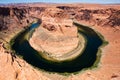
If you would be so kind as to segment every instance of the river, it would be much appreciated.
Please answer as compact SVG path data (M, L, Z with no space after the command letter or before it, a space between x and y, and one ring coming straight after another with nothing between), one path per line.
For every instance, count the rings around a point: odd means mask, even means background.
M81 25L77 23L74 23L74 25L78 27L78 31L80 35L81 34L85 37L87 41L86 42L86 46L84 50L84 51L81 52L83 53L71 61L64 61L58 62L50 61L45 59L40 55L38 51L34 50L30 45L28 39L29 41L29 37L24 37L30 33L32 36L32 32L33 33L35 28L36 28L41 24L35 23L33 24L27 29L20 34L16 36L17 37L12 40L14 42L11 46L12 48L16 53L18 55L22 56L24 60L26 60L30 65L31 63L31 65L43 70L53 72L63 73L65 72L70 73L77 72L84 69L94 67L98 65L100 58L100 53L98 53L98 50L100 46L104 43L103 39L101 39L101 38L97 32L90 28L86 26ZM97 60L97 64L96 62Z

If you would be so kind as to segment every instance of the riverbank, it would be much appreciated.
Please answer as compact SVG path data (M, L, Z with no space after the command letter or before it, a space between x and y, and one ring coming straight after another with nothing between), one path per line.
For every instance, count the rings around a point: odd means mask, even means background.
M80 34L79 38L81 38L80 42L83 41L85 42L81 44L85 46L82 46L82 49L80 49L81 47L80 43L77 48L71 52L69 53L71 54L66 54L61 57L61 55L59 58L55 58L59 60L52 60L54 61L47 59L43 58L44 56L41 56L45 53L40 53L40 52L32 48L30 44L29 45L29 40L28 40L24 38L29 32L33 29L25 31L24 34L19 35L14 41L15 42L12 46L12 49L16 51L15 52L19 55L23 56L23 59L27 61L30 64L38 68L42 69L46 71L62 73L67 72L68 74L71 73L75 73L81 71L81 70L86 68L87 69L88 69L94 66L95 67L99 63L99 59L94 65L95 61L99 58L96 59L96 57L98 49L103 43L102 41L96 32L92 29L85 26L82 26L78 24L74 24L78 27L79 36ZM48 58L49 57L45 55L45 58L46 57ZM95 42L97 43L93 44L95 40ZM33 23L31 26L34 25ZM78 68L75 67L78 66ZM69 65L74 65L72 66ZM100 57L99 55L98 57ZM79 52L80 51L82 52Z
M119 62L120 64L120 57L118 56L120 56L119 52L120 53L119 49L120 43L117 42L120 42L119 35L120 35L120 31L115 29L115 28L110 27L106 27L96 26L98 25L93 26L89 24L84 22L83 25L91 26L94 29L99 32L103 35L104 35L105 41L106 39L109 43L108 45L103 48L101 48L101 57L100 62L98 68L93 69L91 70L87 70L77 75L73 75L71 76L67 79L65 80L69 80L73 78L74 79L79 80L79 79L83 80L87 80L91 79L96 80L119 80L120 78L119 73L120 75L120 70L119 66L120 68Z
M120 41L119 34L120 36L119 11L120 11L119 4L111 4L107 5L95 4L69 4L50 4L50 3L45 6L43 5L45 4L38 4L26 4L24 7L24 4L14 5L10 5L7 7L0 7L1 10L0 15L0 21L1 19L0 28L0 65L0 80L40 80L38 79L45 80L120 80L120 53L119 55L120 51ZM102 53L101 57L100 62L97 68L87 70L83 71L78 74L72 74L65 76L55 73L50 73L37 69L33 67L24 60L13 54L12 52L5 49L4 46L11 38L10 36L17 31L21 30L24 26L32 21L33 17L37 17L41 18L41 12L45 13L42 14L49 14L49 12L45 12L43 10L50 7L52 10L53 8L53 14L55 11L58 12L55 8L59 8L59 9L63 10L62 13L68 13L70 16L70 18L74 18L78 20L81 24L86 25L101 33L104 37L109 43L106 47L102 48ZM64 18L60 13L55 15L53 15L52 13L49 15L54 17L57 16ZM66 72L63 74L66 75ZM2 43L3 41L4 43L4 44ZM22 14L20 13L23 12ZM5 10L5 14L4 12ZM10 14L9 12L10 10Z

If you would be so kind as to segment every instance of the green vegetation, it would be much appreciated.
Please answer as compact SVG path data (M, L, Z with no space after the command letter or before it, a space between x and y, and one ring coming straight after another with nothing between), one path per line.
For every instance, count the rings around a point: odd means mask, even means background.
M89 69L93 69L97 68L100 62L100 61L102 54L102 50L101 49L106 46L109 42L105 40L104 36L102 35L97 31L93 29L98 35L101 39L103 42L102 44L98 49L96 56L96 60L93 65L94 66L88 67L90 68L85 68L81 71L75 72L72 74L78 74L78 73ZM75 22L73 23L78 25L88 27L86 25L80 24L77 22ZM79 28L77 28L80 30L83 30ZM90 27L89 26L89 28L90 28Z
M42 65L39 66L40 68L36 67L37 66L34 66L38 64L32 65L33 62L34 64L34 60L32 63L30 62L31 63L27 62L30 64L34 67L42 71L49 72L47 73L52 73L52 74L56 73L60 74L61 75L68 76L72 74L77 74L84 71L89 69L93 69L98 67L98 62L99 64L102 55L101 54L102 50L101 52L101 48L105 46L105 45L109 43L103 39L105 38L101 35L101 34L96 31L92 29L93 30L93 31L97 33L97 37L98 35L99 37L102 41L102 45L98 47L97 54L96 53L97 58L96 56L96 61L94 63L91 67L87 67L86 69L86 67L81 70L78 69L78 71L75 71L71 72L73 71L69 72L70 71L66 72L68 71L60 72L59 73L60 70L57 71L59 72L53 71L55 70L53 69L48 69L44 70L44 66L41 68L41 67ZM35 50L30 47L28 47L30 45L26 43L27 45L27 47L31 49L30 52L28 50L29 55L26 56L27 58L27 56L31 56L31 55L35 54L36 58L35 56L34 59L39 58L40 58L41 61L44 61L42 62L49 66L50 65L52 65L53 67L56 66L60 66L58 65L62 66L61 65L66 67L66 65L67 65L71 66L72 62L73 61L60 62L56 63L58 62L54 62L46 60L41 57L43 55L38 55ZM15 53L15 51L12 47L14 44L19 44L21 43L21 39L19 41L19 38L21 38L24 40L24 39L28 41L29 39L29 35L33 35L30 33L33 33L35 29L32 29L29 34L28 32L27 31L29 28L29 26L27 29L23 30L19 33L12 39L11 38L10 44L11 48ZM84 30L86 30L90 31L91 29L91 28L88 27L83 25L82 26L84 26L84 29L80 28L81 24L77 23L74 22L74 25L75 23L78 27L78 30L83 32L83 35L81 32L81 35L85 37L84 34L85 33L87 32ZM95 35L91 33L91 35L89 34L90 32L87 33L91 36L93 35L93 36ZM31 50L32 51L35 53L31 54L33 53L30 54ZM79 63L79 59L75 61L77 61L77 63ZM25 56L21 55L19 56L24 57L25 57ZM15 42L17 43L14 42L16 41L20 42L19 43ZM87 36L85 40L86 40L87 43ZM25 35L26 32L28 33L26 34ZM87 46L87 44L84 45ZM39 63L43 64L40 62L39 62ZM55 69L56 71L58 69ZM79 58L81 57L76 57ZM83 63L85 62L80 62ZM66 62L70 62L68 63ZM74 66L73 64L72 66ZM50 70L50 72L48 71ZM32 57L33 59L33 56ZM74 64L74 61L73 62ZM79 68L79 65L78 66Z

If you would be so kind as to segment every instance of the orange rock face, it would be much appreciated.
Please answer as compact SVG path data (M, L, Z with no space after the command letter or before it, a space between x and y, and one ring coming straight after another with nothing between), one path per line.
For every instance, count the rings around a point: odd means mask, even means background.
M73 26L73 21L67 17L68 16L70 15L63 13L62 14L63 10L51 8L50 9L48 8L45 12L41 13L43 14L42 17L42 24L38 27L40 28L37 28L33 34L32 38L30 39L30 43L32 47L39 51L46 52L53 56L60 56L67 53L71 51L75 48L77 47L79 39L78 40L77 31L77 27ZM64 15L66 15L66 16L65 18Z
M119 23L120 17L119 18L120 9L120 5L108 5L88 4L28 4L24 6L22 5L14 5L6 7L0 7L0 80L120 80L120 37L120 21ZM100 64L98 68L97 69L87 70L79 74L75 75L73 74L69 76L63 76L58 74L52 73L51 74L44 72L41 71L32 67L27 62L13 54L11 51L6 49L3 45L8 44L8 42L13 36L12 37L13 33L15 35L18 31L19 30L23 29L27 25L34 21L35 16L36 17L42 19L43 23L41 25L35 32L30 40L31 45L34 46L32 43L39 45L38 47L37 49L40 49L42 52L47 46L49 49L47 50L53 50L56 46L60 46L59 49L61 46L61 52L65 52L63 48L65 47L68 51L73 48L75 47L78 42L77 34L77 30L76 27L72 26L72 21L68 19L71 18L78 21L83 24L89 25L96 30L101 33L104 37L109 43L106 47L102 49L102 55ZM62 41L58 45L57 41ZM44 49L40 48L41 44ZM54 52L56 52L58 48L56 48ZM71 46L67 48L68 44L69 45ZM40 36L41 33L44 36ZM50 19L48 18L53 17ZM59 22L60 26L58 24ZM51 49L50 48L52 45Z
M71 51L75 48L77 47L79 39L78 40L77 31L77 27L73 26L73 24L72 20L66 19L61 19L61 21L57 21L57 19L55 18L45 18L44 16L41 26L40 24L39 28L37 28L33 34L33 35L30 39L30 43L32 47L39 51L46 52L53 56L60 56L67 53Z

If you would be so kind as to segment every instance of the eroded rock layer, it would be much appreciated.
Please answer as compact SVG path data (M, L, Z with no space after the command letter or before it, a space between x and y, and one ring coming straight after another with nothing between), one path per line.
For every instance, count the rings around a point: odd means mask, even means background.
M120 78L120 64L119 66L120 60L120 48L119 50L120 42L120 37L119 39L120 32L120 28L119 19L120 19L119 15L120 9L120 5L108 5L88 4L56 4L45 4L41 3L39 4L35 3L37 4L19 4L15 5L1 6L0 9L0 80L81 80L119 80ZM104 48L106 49L102 49L102 55L104 55L101 59L101 65L98 69L94 70L88 70L80 74L76 75L71 75L67 77L61 75L55 74L51 74L45 73L36 69L35 69L32 67L25 61L16 56L14 53L7 49L6 49L5 45L8 44L9 40L19 32L25 28L26 28L28 24L32 23L34 21L35 17L40 18L41 18L42 15L41 12L44 12L46 8L50 8L50 7L54 9L56 12L56 8L63 10L64 14L68 13L69 15L68 17L72 19L76 20L83 24L90 25L95 29L104 35L105 39L107 39L109 43L110 44ZM61 17L61 15L59 13L55 15ZM47 30L55 30L54 28L50 29ZM45 13L46 14L49 12ZM66 17L65 15L63 16Z
M66 54L67 54L73 50L78 46L79 40L78 34L77 31L77 26L76 28L73 24L73 21L67 16L69 16L66 12L66 15L63 10L58 9L54 9L50 8L51 9L46 9L45 13L41 13L43 14L42 17L42 21L41 25L37 28L33 34L33 35L30 39L30 43L32 47L39 51L49 53L47 54L53 57L57 57L62 56ZM83 38L82 40L84 40Z

